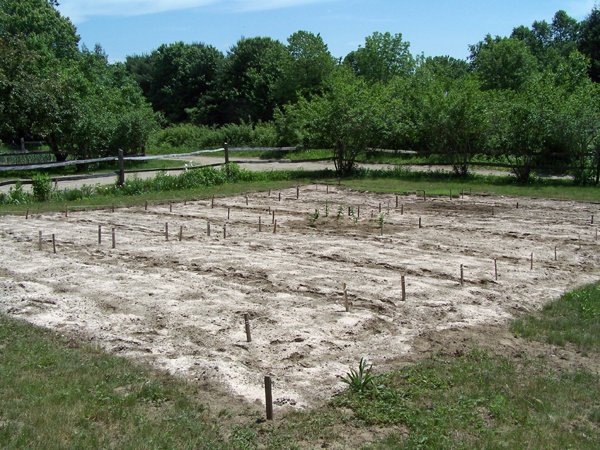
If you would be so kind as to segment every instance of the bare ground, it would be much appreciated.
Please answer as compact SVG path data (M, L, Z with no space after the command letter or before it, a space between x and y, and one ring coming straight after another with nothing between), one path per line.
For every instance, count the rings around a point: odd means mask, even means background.
M513 317L536 310L565 291L600 278L597 228L589 222L592 214L598 215L598 204L520 198L518 210L514 199L495 197L436 198L425 201L414 196L401 196L396 209L394 196L357 192L314 185L301 187L298 201L295 188L279 192L250 194L247 206L245 196L215 199L214 209L209 200L162 206L76 213L35 215L26 220L21 216L5 216L0 219L0 311L95 343L115 354L139 360L258 405L263 401L263 375L272 374L276 407L302 408L321 403L342 387L338 379L364 355L380 370L441 350L455 352L474 340L506 352L519 352L523 344L508 334L504 325ZM559 350L552 350L564 364L588 364L577 355L562 359ZM249 313L253 340L247 344L242 316ZM342 284L347 283L351 312L345 312ZM360 206L361 218L348 218L348 206ZM406 275L407 300L402 302L400 276ZM385 219L382 236L377 219L380 202ZM318 207L321 215L312 226L307 217ZM116 249L111 249L111 227L116 229ZM274 235L270 211L275 211L278 228ZM97 243L98 224L103 227L102 244ZM37 250L39 230L44 238L42 251ZM494 280L494 257L498 264L499 281ZM56 235L57 253L52 252L51 236ZM165 240L164 223L169 222L169 241ZM464 285L460 285L460 264L464 266ZM211 222L211 236L207 237L207 219ZM223 238L223 225L227 223L227 237ZM330 217L324 216L327 201ZM258 232L259 216L264 227ZM182 225L182 241L177 240Z

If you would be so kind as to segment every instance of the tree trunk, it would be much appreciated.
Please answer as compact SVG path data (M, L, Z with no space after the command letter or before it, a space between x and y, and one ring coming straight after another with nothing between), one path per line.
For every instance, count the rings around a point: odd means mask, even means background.
M58 144L54 135L50 135L48 139L48 142L50 146L51 150L51 151L54 155L56 160L56 162L62 162L66 161L68 155L65 153L60 151Z

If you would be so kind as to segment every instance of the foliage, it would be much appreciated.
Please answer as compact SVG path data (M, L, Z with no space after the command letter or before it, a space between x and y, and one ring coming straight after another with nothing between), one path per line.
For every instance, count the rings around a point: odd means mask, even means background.
M554 345L564 346L568 344L574 344L580 351L600 353L600 284L596 283L565 294L560 299L545 306L540 313L515 321L512 325L512 330L518 335L528 338L547 342Z
M31 180L32 184L33 197L35 201L43 202L49 200L52 191L51 180L47 174L41 173L33 176Z
M347 384L350 390L355 393L362 393L374 387L374 378L371 373L372 369L372 365L368 365L366 358L361 358L358 366L358 370L352 368L346 375L341 377L341 381Z

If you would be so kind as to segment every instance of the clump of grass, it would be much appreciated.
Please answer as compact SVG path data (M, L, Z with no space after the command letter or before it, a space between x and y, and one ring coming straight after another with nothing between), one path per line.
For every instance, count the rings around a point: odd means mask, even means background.
M346 375L341 377L341 381L347 384L349 388L352 392L359 393L365 392L366 390L371 389L374 385L373 381L375 379L371 373L372 369L372 365L368 365L366 358L361 358L358 366L358 370L352 368Z
M565 294L560 299L545 306L540 313L515 321L512 325L512 331L519 336L546 342L555 345L564 346L569 343L575 345L580 351L600 353L600 283L596 283Z
M309 223L313 226L318 219L320 215L320 213L318 209L315 209L314 213L310 214L309 217Z

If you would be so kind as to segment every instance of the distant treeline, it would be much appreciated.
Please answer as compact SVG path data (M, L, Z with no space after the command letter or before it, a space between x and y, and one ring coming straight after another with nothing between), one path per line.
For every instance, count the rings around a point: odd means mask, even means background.
M48 0L0 0L4 14L0 16L0 55L10 57L9 67L0 67L0 96L1 139L10 141L22 136L48 140L53 150L65 156L114 151L115 147L142 151L152 134L152 142L177 147L208 145L224 138L235 145L290 145L334 148L339 172L352 171L356 155L369 147L406 149L445 156L459 174L467 174L469 161L479 154L514 165L517 177L525 182L536 169L573 174L579 183L598 182L600 171L600 92L600 10L596 6L581 23L560 10L549 23L543 20L515 28L509 37L487 36L471 47L467 61L445 56L414 56L401 34L375 32L360 46L340 60L332 56L320 35L304 31L295 32L283 43L268 37L242 38L225 54L205 43L166 43L149 54L129 56L124 64L109 64L100 46L93 51L79 49L75 27L57 12L55 2Z

